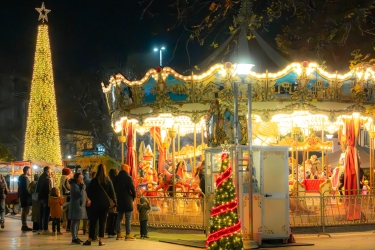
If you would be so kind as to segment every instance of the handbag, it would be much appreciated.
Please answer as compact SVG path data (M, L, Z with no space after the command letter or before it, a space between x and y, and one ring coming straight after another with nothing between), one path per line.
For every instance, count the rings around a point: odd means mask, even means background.
M111 210L110 213L115 213L116 211L116 205L114 201L110 198L105 190L100 183L99 184L103 190L109 201L109 210Z
M32 201L37 202L38 200L38 193L36 191L38 182L36 182L36 184L34 192L32 194Z

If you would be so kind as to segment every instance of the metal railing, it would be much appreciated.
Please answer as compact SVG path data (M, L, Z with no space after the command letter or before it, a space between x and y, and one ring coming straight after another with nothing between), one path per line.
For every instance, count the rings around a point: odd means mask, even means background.
M299 196L290 196L290 223L292 227L321 226L323 231L319 235L331 236L326 233L326 226L336 226L370 224L375 224L375 192L366 191L368 192L363 195L362 190L350 190L342 191L342 195L337 191L329 190L322 193L317 193L314 195L305 196L299 193ZM345 195L349 191L355 193L355 195Z
M196 197L198 192L169 192L169 196L163 196L164 192L154 192L156 196L142 196L148 199L152 209L149 212L149 216L148 225L152 227L165 228L175 228L192 229L205 230L205 213L204 194L199 192L200 198ZM134 209L132 215L132 225L139 225L139 214L136 208L140 201L140 197L136 197L134 205Z

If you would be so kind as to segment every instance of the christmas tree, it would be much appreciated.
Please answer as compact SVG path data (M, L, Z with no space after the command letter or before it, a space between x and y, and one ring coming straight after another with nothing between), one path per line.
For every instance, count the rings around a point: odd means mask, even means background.
M221 157L222 161L220 175L216 181L216 188L217 190L215 194L214 206L211 211L210 226L210 234L206 241L206 247L210 250L225 250L229 249L234 250L238 250L243 249L243 243L241 229L241 223L237 214L238 201L234 185L233 186L232 169L229 165L229 154L225 151Z
M28 114L25 141L24 160L32 160L49 162L61 165L62 163L61 158L60 141L56 107L53 73L48 28L44 21L48 21L47 14L51 11L44 8L44 2L41 8L35 8L40 13L39 18L43 23L38 26L38 30L34 62L34 66L31 87L30 100L28 110Z

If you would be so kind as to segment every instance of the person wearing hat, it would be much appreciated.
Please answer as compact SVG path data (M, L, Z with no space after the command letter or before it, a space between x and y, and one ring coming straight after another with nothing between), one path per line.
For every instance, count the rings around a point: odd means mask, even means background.
M137 204L137 209L139 213L140 227L140 231L141 239L148 238L148 232L147 227L148 215L149 211L151 208L147 199L148 198L142 197L140 199L140 204Z

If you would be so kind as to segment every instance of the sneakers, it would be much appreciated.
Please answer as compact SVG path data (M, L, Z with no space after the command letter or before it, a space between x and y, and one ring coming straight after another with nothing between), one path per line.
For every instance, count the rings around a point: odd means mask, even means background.
M125 240L134 240L137 239L129 234L127 234L125 238Z
M91 247L91 241L87 240L81 245L90 245Z
M81 244L81 241L78 239L74 239L74 241L73 239L71 243L74 244Z
M22 226L21 229L21 231L25 232L32 231L32 228L30 228L27 226Z
M116 241L117 240L122 239L125 237L121 234L123 233L117 233Z
M43 230L41 234L44 235L51 235L52 232L48 230L44 230L44 232Z
M117 236L115 235L108 235L108 238L115 238Z
M82 239L77 238L76 240L77 240L81 243L85 241L80 240Z

